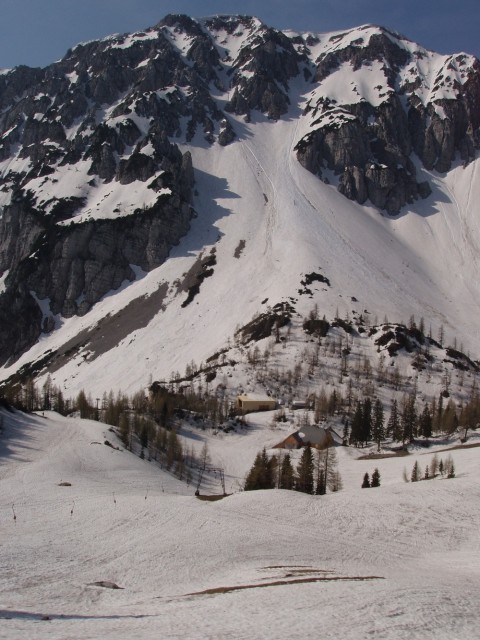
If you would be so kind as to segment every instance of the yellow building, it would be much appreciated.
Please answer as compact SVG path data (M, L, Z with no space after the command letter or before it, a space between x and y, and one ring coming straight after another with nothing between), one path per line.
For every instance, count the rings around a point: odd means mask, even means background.
M236 406L238 410L244 413L249 412L253 412L274 410L276 407L276 400L269 397L258 394L246 394L244 395L239 395L237 398Z

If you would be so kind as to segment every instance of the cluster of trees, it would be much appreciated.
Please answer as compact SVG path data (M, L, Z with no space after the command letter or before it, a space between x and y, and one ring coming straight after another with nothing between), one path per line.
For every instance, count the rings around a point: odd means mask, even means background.
M429 465L426 465L425 469L423 472L417 460L415 461L409 477L406 469L404 469L403 478L405 482L416 482L422 480L426 480L433 479L438 476L449 478L455 478L455 467L453 459L451 455L448 455L445 461L436 454L435 453Z
M323 450L313 449L308 445L303 448L301 456L296 467L293 466L290 454L268 457L265 448L257 455L244 483L244 490L271 489L275 488L299 491L310 494L324 495L329 490L333 492L342 490L342 482L338 467L336 452L334 447L329 447Z
M428 439L438 432L450 434L454 432L459 428L463 428L465 438L469 428L475 428L480 422L480 397L476 391L462 407L458 408L451 398L444 407L444 396L440 395L438 402L434 399L430 405L427 401L420 409L414 393L404 395L399 406L397 399L392 400L388 421L385 420L385 408L378 398L374 400L369 397L358 400L349 425L348 416L345 420L344 441L357 447L363 447L373 441L377 444L377 449L380 450L382 443L389 439L403 444L413 442L415 438L420 437Z
M61 389L57 386L53 385L50 376L48 376L43 386L39 389L35 384L33 379L29 378L23 381L10 382L3 387L0 391L0 398L2 398L10 405L23 411L30 412L37 410L53 410L64 415L74 410L74 404L72 400L65 398Z
M60 388L52 383L50 375L40 388L31 378L21 382L13 382L6 385L0 390L0 398L4 398L8 404L26 412L53 410L65 415L78 410L81 418L97 420L119 427L123 414L132 412L138 415L148 415L164 427L173 422L175 409L183 409L199 415L204 423L214 426L222 423L228 416L230 410L228 400L224 394L210 394L207 389L199 388L197 392L190 389L183 393L156 383L151 384L148 395L143 391L139 391L130 396L120 392L103 393L101 397L93 397L81 390L75 398L66 398Z
M361 487L364 488L372 488L380 486L380 474L378 468L375 468L370 479L368 472L365 473Z

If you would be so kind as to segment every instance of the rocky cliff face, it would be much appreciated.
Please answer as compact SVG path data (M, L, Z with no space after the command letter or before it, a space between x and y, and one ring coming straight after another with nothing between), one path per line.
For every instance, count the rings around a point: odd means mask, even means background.
M335 177L340 193L360 203L368 202L394 215L406 204L430 194L429 184L417 178L419 162L427 169L446 172L457 157L469 163L480 143L480 64L468 55L438 56L387 30L369 26L330 35L281 33L248 16L220 16L198 21L182 15L169 15L154 27L143 32L116 36L76 46L60 61L44 69L19 68L0 74L0 272L4 284L0 299L0 366L32 345L42 331L53 331L55 316L84 315L106 293L135 277L135 267L147 271L161 264L189 228L194 171L188 146L234 145L244 121L254 123L261 113L273 123L283 117L298 117L297 156L302 165L323 179Z
M438 56L387 30L368 26L331 36L327 42L311 41L311 51L320 51L315 58L314 82L316 86L306 106L305 114L310 120L310 130L297 144L298 160L309 170L321 176L328 169L338 175L338 190L349 198L361 203L368 201L392 214L396 214L406 204L430 194L429 183L417 181L414 154L428 170L448 171L457 155L466 163L473 159L479 146L480 103L478 99L480 88L480 66L478 61L464 53L454 56Z

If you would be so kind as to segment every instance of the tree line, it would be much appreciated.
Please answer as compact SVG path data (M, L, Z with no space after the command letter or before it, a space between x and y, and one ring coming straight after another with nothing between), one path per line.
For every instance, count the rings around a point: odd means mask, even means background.
M329 447L323 450L312 449L310 444L303 448L301 456L296 466L293 465L290 453L268 456L265 448L258 453L252 466L245 479L244 490L272 489L277 488L298 491L309 494L324 495L327 491L336 492L343 488L342 481L338 468L338 462L335 447Z

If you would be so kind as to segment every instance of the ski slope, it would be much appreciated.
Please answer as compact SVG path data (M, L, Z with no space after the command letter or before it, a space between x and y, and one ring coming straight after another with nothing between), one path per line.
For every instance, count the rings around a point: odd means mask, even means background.
M49 413L44 417L2 412L5 426L0 445L0 537L2 544L0 583L0 638L198 638L350 638L478 638L479 524L478 449L452 450L457 470L456 479L404 484L400 475L407 459L357 460L355 451L340 448L340 469L346 486L342 492L319 497L275 490L234 494L215 503L195 499L193 490L135 455L103 445L106 437L116 446L118 441L105 425ZM379 467L383 486L373 491L359 489L364 472ZM242 444L225 441L213 455L223 452L225 461L242 459ZM267 444L271 434L259 425L254 440ZM407 456L409 469L416 458L424 466L432 453ZM245 472L252 461L243 460Z

